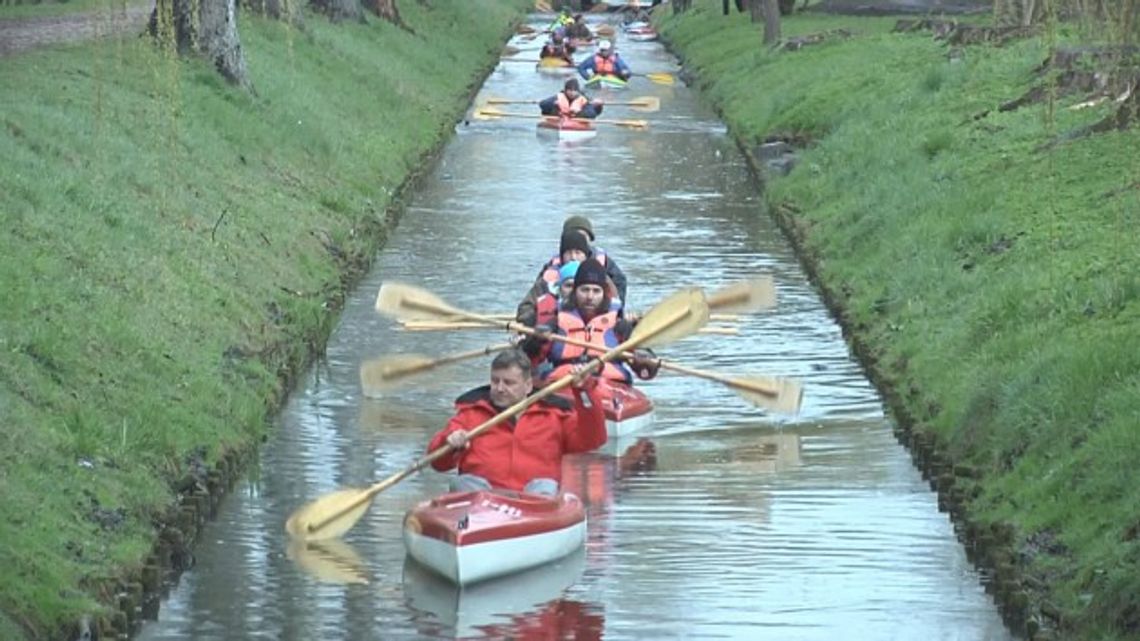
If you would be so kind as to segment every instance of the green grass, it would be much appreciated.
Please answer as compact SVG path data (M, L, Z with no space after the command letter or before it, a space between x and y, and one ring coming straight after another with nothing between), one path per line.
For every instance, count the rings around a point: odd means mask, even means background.
M230 89L203 61L177 61L135 36L0 59L0 119L0 279L6 291L0 314L0 562L0 638L41 637L96 606L79 586L139 565L150 549L153 519L172 503L169 482L184 474L196 448L205 448L209 462L227 449L246 448L262 437L281 386L279 375L305 360L306 344L327 332L333 319L325 304L343 289L342 274L370 257L383 236L384 211L393 190L449 132L480 69L496 57L511 18L526 5L522 0L488 1L472 12L467 0L433 0L431 10L410 1L400 7L415 36L373 18L369 25L333 25L309 15L305 32L242 14L241 35L256 96ZM95 517L118 510L127 517L117 525Z
M1047 57L1050 42L1066 42L1086 31L1065 26L1042 38L1000 47L967 47L961 62L950 62L946 47L924 34L889 34L893 20L797 16L784 21L785 36L843 26L861 34L786 54L761 49L757 30L742 16L723 19L712 2L701 3L685 18L665 17L664 30L737 135L749 142L777 133L810 135L814 141L791 176L770 182L767 198L771 203L794 203L824 283L841 298L852 329L873 348L892 385L903 391L908 413L945 443L956 460L981 470L983 495L970 506L976 519L1014 524L1029 576L1041 581L1034 600L1056 605L1072 638L1130 638L1140 625L1140 490L1134 470L1140 455L1140 257L1136 244L1140 210L1138 129L1093 136L1049 147L1043 145L1107 116L1112 106L1069 111L1082 95L999 114L995 107L1022 94L1037 82L1031 70Z

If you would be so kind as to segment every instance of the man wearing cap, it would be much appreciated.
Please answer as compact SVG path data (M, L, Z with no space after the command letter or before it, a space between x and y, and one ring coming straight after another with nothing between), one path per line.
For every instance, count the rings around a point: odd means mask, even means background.
M623 59L614 50L612 42L608 40L600 40L597 45L597 50L594 56L589 57L578 66L578 70L581 76L587 80L596 75L617 77L627 82L633 73Z
M446 426L431 439L428 452L448 444L452 451L431 463L441 473L457 467L458 474L450 482L451 491L503 489L535 494L557 494L560 485L563 455L590 451L604 444L607 439L602 403L596 391L596 377L590 376L576 385L569 397L554 394L528 407L513 418L500 422L473 439L469 435L469 431L530 395L533 385L530 359L516 348L499 353L491 363L490 384L470 390L455 401L456 413Z
M553 341L543 343L538 337L523 341L524 350L533 357L540 356L554 368L547 379L556 379L574 371L592 358L618 345L628 338L634 326L623 319L611 307L606 285L608 280L603 266L596 259L590 258L580 263L575 275L574 286L569 303L562 306L557 316L556 327L540 326L536 328L548 333L553 333L597 346L588 350L582 346ZM610 362L604 367L601 377L631 385L634 377L623 362ZM638 354L631 363L640 376L650 378L656 374L656 361L651 355Z
M559 116L563 118L585 118L592 119L598 117L603 111L603 102L599 99L591 100L581 92L579 83L577 79L572 78L567 80L562 91L557 94L538 103L542 114L548 116Z

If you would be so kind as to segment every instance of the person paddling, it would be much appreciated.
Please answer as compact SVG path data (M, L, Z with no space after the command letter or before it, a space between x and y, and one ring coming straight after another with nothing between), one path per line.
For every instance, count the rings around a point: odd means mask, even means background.
M595 235L591 221L583 215L571 215L565 219L558 253L545 263L539 271L535 282L516 308L516 321L535 327L535 304L539 297L548 292L552 283L560 281L559 270L563 265L573 260L581 261L588 257L592 257L605 266L611 300L619 301L623 306L628 303L626 276L611 255L603 249L592 245ZM572 254L566 254L567 250L573 250Z
M429 452L448 444L455 450L432 462L433 468L441 472L457 469L457 475L448 483L452 492L496 489L554 496L559 490L563 455L586 452L605 444L607 437L602 402L595 391L597 379L592 375L572 388L570 397L554 394L528 407L513 419L499 423L472 440L468 435L469 431L530 395L533 389L531 363L528 357L516 348L499 353L491 363L490 384L470 390L455 401L456 412L445 428L433 437L428 447Z
M571 78L566 81L562 90L557 94L538 103L542 114L548 116L559 116L563 118L580 118L593 119L601 115L604 107L603 101L599 99L592 100L582 93L578 79Z
M596 259L590 258L580 264L575 275L575 283L570 300L560 308L555 326L536 326L543 333L553 333L593 345L595 349L588 350L582 346L532 337L522 342L523 350L533 357L540 355L553 368L546 380L553 380L573 372L584 363L628 339L635 325L621 318L618 311L612 310L606 288L607 280L605 269ZM637 352L631 360L634 371L642 378L653 378L657 372L657 359L649 352ZM603 378L631 385L634 377L623 362L611 362L606 364L601 373Z
M579 75L588 80L596 75L615 77L627 82L632 75L631 69L614 49L612 41L602 40L598 42L595 55L588 58L578 65Z
M549 41L545 43L539 55L540 59L546 59L553 58L562 60L570 65L574 65L574 61L572 55L575 49L568 41L561 29L554 31Z
M579 40L587 41L592 39L594 35L586 24L582 13L574 14L571 24L566 25L567 35L571 38Z

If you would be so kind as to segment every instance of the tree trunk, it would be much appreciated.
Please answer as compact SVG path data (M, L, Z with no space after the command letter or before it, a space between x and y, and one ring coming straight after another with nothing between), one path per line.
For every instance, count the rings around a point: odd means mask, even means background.
M780 15L778 0L751 0L754 2L763 2L764 26L763 43L766 45L773 45L779 41L781 36Z
M248 90L253 88L249 80L236 23L236 0L157 0L148 27L150 34L163 46L174 46L180 55L188 55L195 52L205 54L224 77L232 83Z
M371 11L383 19L411 33L415 32L404 23L400 15L396 0L365 0L366 4Z
M303 23L302 13L295 0L241 0L243 8L247 9L253 13L299 26Z
M350 20L360 22L364 22L364 15L362 6L358 0L311 0L312 6L317 10L326 15L334 22L338 22L344 20Z
M674 15L679 14L683 12L689 8L690 0L673 0L673 5Z
M200 30L198 47L213 63L216 69L230 82L246 89L252 88L249 80L236 22L236 0L199 0L199 24Z

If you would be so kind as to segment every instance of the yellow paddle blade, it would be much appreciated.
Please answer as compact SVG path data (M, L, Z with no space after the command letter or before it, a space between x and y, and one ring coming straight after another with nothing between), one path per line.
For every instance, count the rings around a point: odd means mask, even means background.
M375 306L379 313L402 321L439 319L443 317L464 316L463 312L453 307L434 294L424 289L403 283L395 282L386 282L380 287Z
M429 369L435 364L435 360L427 356L416 354L401 354L364 362L360 368L360 375L361 387L366 397L374 398L382 396L383 391L398 385L413 376Z
M680 290L657 304L645 314L637 324L631 336L631 340L648 335L653 335L649 340L641 344L642 347L658 346L679 340L696 332L709 321L709 309L704 292L696 286ZM683 312L685 318L669 327L661 328Z
M322 540L339 537L355 525L371 505L371 498L367 496L367 491L353 488L337 490L307 504L292 514L286 522L285 531L295 539L306 541ZM313 528L342 511L344 512L318 529ZM359 505L353 505L360 500Z
M493 120L501 118L503 112L492 108L480 107L475 110L472 114L472 117L476 120Z
M761 275L742 282L735 283L710 293L707 298L710 309L720 313L749 313L774 308L776 304L776 290L772 276L768 275Z
M649 128L649 122L645 120L602 120L597 122L617 125L622 127L641 130L645 130Z
M516 33L521 34L532 34L537 32L537 30L529 25L525 24L520 24L516 29Z
M657 112L660 108L660 98L653 96L637 97L625 104L636 111L647 112ZM622 103L613 103L616 104L624 104Z
M672 74L663 72L653 72L651 73L646 73L644 77L657 84L671 86L675 84L675 78Z
M321 582L336 584L369 584L363 560L348 544L338 540L318 541L306 541L294 540L287 549L286 556L309 575Z
M609 38L613 37L616 33L614 27L610 25L603 24L594 29L594 34Z
M780 413L792 415L798 414L801 406L803 391L801 383L791 379L771 377L749 377L745 378L734 378L727 384L742 397L757 406L770 411Z
M536 0L535 5L535 10L539 12L544 12L548 13L553 11L551 4L546 0Z

